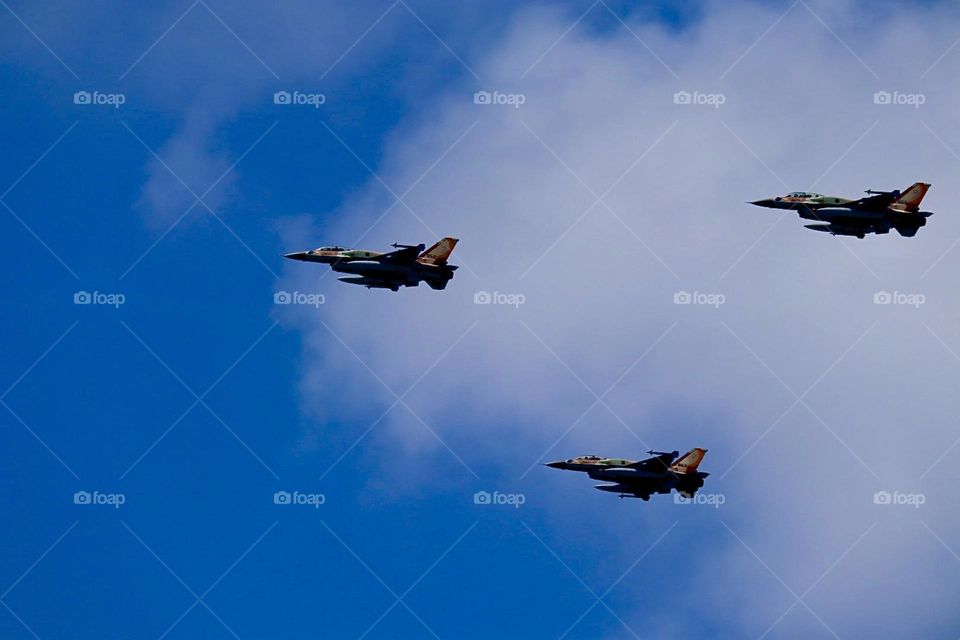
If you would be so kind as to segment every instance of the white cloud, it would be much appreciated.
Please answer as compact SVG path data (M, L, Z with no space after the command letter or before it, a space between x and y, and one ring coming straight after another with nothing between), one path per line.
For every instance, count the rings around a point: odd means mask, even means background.
M208 206L214 213L229 195L237 176L230 170L232 162L225 151L212 148L212 125L204 114L193 114L187 118L188 122L152 156L147 165L148 178L137 205L147 224L159 232L163 232L184 215L200 219L209 215Z
M923 276L960 234L949 207L959 194L950 182L958 163L930 131L958 149L956 56L947 56L921 80L920 76L955 40L956 15L889 9L880 21L851 6L799 5L748 51L784 9L716 4L697 27L679 32L633 21L630 28L680 76L676 80L627 29L574 29L521 81L520 74L572 23L572 16L537 10L519 18L506 38L474 67L482 78L439 95L427 113L395 134L378 173L398 194L422 178L402 204L394 207L358 244L374 248L450 234L463 238L453 258L462 266L446 291L405 290L395 295L341 285L308 265L288 265L283 288L322 288L329 296L323 310L283 308L285 318L305 331L304 402L325 441L348 446L360 433L331 433L329 425L346 398L362 401L354 417L372 422L395 400L328 330L333 332L400 394L476 322L475 326L405 399L447 446L483 475L513 480L533 462L587 452L638 456L644 449L707 446L708 488L731 496L721 516L791 589L803 594L875 521L879 524L813 590L806 600L841 636L940 630L957 591L954 559L920 522L921 518L951 545L960 524L947 505L957 500L946 459L921 480L920 474L954 441L957 401L948 384L960 366L923 324L960 351L960 335L950 321L960 312L949 275L959 256L951 254ZM921 178L934 183L925 205L938 213L916 238L839 239L805 230L796 217L749 206L746 201L798 188L853 195L865 188L901 188ZM758 636L794 599L731 534L704 543L690 577L718 616ZM356 240L393 202L373 179L368 189L344 203L336 225L289 233L289 249ZM584 483L536 470L525 486L559 515L602 518L606 504ZM432 433L400 407L388 414L366 442L456 465ZM874 506L871 494L881 489L926 492L930 500L919 512ZM923 292L929 301L920 309L875 306L871 298L878 289ZM877 90L922 91L928 99L921 109L873 104ZM524 293L528 301L519 309L472 304L476 290ZM672 304L677 290L723 293L727 301L718 309ZM524 93L522 107L473 104L476 89ZM800 604L777 631L827 632ZM579 380L601 394L630 366L633 370L592 411L566 437L551 445L595 400ZM682 91L724 94L721 107L674 104L673 93ZM671 513L656 510L647 533L670 523ZM639 357L677 320L678 324L637 364ZM783 413L813 384L802 403ZM590 207L614 183L603 204Z
M450 56L448 41L463 51L466 42L484 42L489 36L465 26L475 22L474 13L490 11L499 14L500 5L488 3L455 11L418 9L417 13L405 3L392 4L285 3L266 12L260 4L219 6L202 2L188 10L176 5L124 17L137 36L123 40L125 51L109 50L110 59L120 61L117 73L131 86L131 101L179 118L177 128L157 153L169 164L179 160L186 173L180 177L191 186L197 181L205 191L211 176L220 176L247 148L221 150L223 129L240 113L273 108L273 96L276 91L322 94L334 113L352 98L357 88L352 83L387 57L417 53L408 61L397 64L390 90L412 102L419 101L422 87L435 84L434 73L448 65L461 65ZM189 206L194 199L184 198L182 185L150 157L147 168L149 178L138 206L149 225L165 228L181 215L180 205ZM217 189L205 200L217 214L232 196L228 189ZM434 39L435 29L443 33L443 42ZM244 141L250 146L256 137Z

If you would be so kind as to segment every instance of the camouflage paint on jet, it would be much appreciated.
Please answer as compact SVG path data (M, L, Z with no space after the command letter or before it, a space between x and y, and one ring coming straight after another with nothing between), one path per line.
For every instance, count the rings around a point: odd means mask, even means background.
M614 483L595 485L596 489L617 494L621 497L638 497L647 502L653 493L668 494L673 488L689 499L704 485L704 480L710 474L698 471L698 467L708 450L695 447L678 459L679 451L667 452L648 451L653 457L640 461L617 458L604 458L593 455L581 456L563 461L547 463L548 467L587 473L590 478Z
M307 262L316 262L329 265L333 271L350 275L338 278L344 282L374 288L386 288L397 292L401 286L414 287L424 280L432 289L444 289L458 266L446 264L448 259L459 240L455 238L445 237L426 250L424 244L414 245L393 244L395 251L384 253L333 246L286 254L285 258Z
M884 234L895 228L902 236L912 237L925 223L931 212L920 211L919 206L931 184L917 182L902 192L898 190L888 192L867 190L868 197L856 200L807 192L794 192L786 195L754 201L750 204L770 208L796 210L801 218L817 221L821 224L804 225L809 229L839 235L848 235L863 238L867 233Z

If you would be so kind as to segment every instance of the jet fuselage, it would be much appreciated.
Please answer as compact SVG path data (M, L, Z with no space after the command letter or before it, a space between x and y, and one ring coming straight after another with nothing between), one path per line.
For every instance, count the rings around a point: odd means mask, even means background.
M456 266L447 264L447 259L458 241L454 238L444 238L424 252L425 245L392 245L399 250L389 253L384 253L336 246L286 254L285 258L306 262L314 262L329 265L333 271L349 275L338 279L343 282L373 288L382 288L397 291L401 286L414 287L424 280L433 289L443 289L453 276Z
M647 501L652 494L667 494L674 489L687 496L691 496L704 485L704 479L710 474L697 471L697 467L707 451L696 447L675 462L679 453L652 452L656 457L641 461L617 458L605 458L591 455L547 463L547 467L586 473L591 479L612 483L595 485L596 489L607 492L617 493L622 497L638 497Z
M930 185L918 181L902 192L898 190L887 192L867 190L868 198L852 199L807 192L795 192L785 195L753 201L753 205L775 209L796 210L800 218L816 221L820 224L804 225L809 229L839 235L856 236L862 238L868 233L885 234L894 228L903 236L913 236L922 227L926 225L926 220L932 213L919 210L919 206Z

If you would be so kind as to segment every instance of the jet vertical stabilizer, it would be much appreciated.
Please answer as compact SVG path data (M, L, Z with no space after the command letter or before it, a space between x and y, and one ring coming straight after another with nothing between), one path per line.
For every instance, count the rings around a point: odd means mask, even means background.
M699 448L692 449L670 467L670 472L683 474L695 472L708 450Z
M418 261L424 264L437 265L446 264L448 258L451 254L459 240L455 238L445 237L425 251L418 257Z

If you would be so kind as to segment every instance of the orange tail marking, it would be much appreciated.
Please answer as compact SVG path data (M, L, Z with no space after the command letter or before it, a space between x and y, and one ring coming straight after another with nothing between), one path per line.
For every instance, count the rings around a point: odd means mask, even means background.
M429 248L418 257L418 261L425 264L439 265L446 264L448 258L451 254L459 240L455 238L445 237Z
M706 454L707 450L702 448L693 448L672 465L670 467L670 471L681 474L686 473L691 473L695 472Z
M896 203L909 211L916 211L929 188L931 184L925 183L917 182L904 191Z

